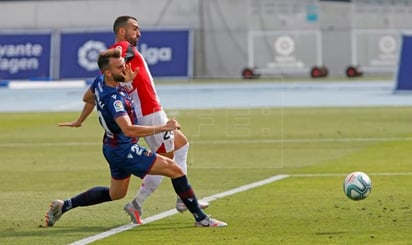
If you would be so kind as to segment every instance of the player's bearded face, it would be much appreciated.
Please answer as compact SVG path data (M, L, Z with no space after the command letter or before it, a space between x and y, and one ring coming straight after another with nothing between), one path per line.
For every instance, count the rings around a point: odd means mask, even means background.
M122 73L118 74L112 74L113 79L118 82L124 82L125 80L125 75Z
M131 34L131 32L127 31L126 30L125 37L126 41L127 41L134 46L138 45L137 44L137 38L136 36Z
M141 34L139 26L136 20L130 19L129 18L127 26L125 29L125 39L131 44L136 47L137 45L138 39L139 39Z

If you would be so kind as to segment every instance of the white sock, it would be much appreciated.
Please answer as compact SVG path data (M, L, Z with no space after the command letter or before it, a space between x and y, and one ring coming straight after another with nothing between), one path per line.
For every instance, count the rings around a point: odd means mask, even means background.
M142 206L143 202L156 190L161 183L163 179L164 176L158 175L146 175L144 178L135 198L135 201L140 205L138 206Z
M185 145L174 152L174 159L177 164L182 168L185 174L187 174L187 158L189 147L189 143L185 144Z

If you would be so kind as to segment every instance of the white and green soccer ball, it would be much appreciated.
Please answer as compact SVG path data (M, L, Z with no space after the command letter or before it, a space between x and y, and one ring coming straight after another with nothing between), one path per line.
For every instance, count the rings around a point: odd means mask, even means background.
M358 200L362 200L366 198L370 193L372 188L372 184L371 180L367 174L357 171L359 172L353 172L346 176L346 177L343 184L343 189L345 194L349 199L357 201Z

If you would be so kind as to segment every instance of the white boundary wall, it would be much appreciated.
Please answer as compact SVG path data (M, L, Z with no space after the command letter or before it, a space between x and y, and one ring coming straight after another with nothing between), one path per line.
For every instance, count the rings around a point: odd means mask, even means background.
M16 31L22 29L105 28L111 28L114 18L120 15L132 15L137 17L144 28L159 27L188 27L194 30L194 77L239 77L242 69L248 65L248 54L247 33L252 30L274 31L289 30L320 30L322 34L322 54L324 63L329 69L331 75L343 75L347 65L351 63L351 29L412 29L412 14L404 11L411 9L412 0L400 0L395 3L406 2L406 8L400 5L392 6L386 1L379 0L382 4L375 6L379 11L362 13L358 12L355 21L351 11L353 4L336 2L322 2L311 0L206 0L197 1L189 0L124 0L120 1L108 0L61 0L49 1L0 1L0 29ZM296 17L293 6L298 3L307 3L307 8ZM352 0L356 2L361 0Z

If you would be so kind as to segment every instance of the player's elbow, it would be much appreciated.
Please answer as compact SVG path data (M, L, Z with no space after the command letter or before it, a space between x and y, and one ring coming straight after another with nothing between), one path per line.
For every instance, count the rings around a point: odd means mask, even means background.
M94 97L84 97L83 100L83 102L90 104L96 105L95 104L95 102Z
M138 135L136 135L136 132L133 132L135 131L129 128L126 128L128 129L123 130L123 134L127 137L138 137Z
M95 104L94 94L90 89L86 91L83 97L83 102L93 104Z

